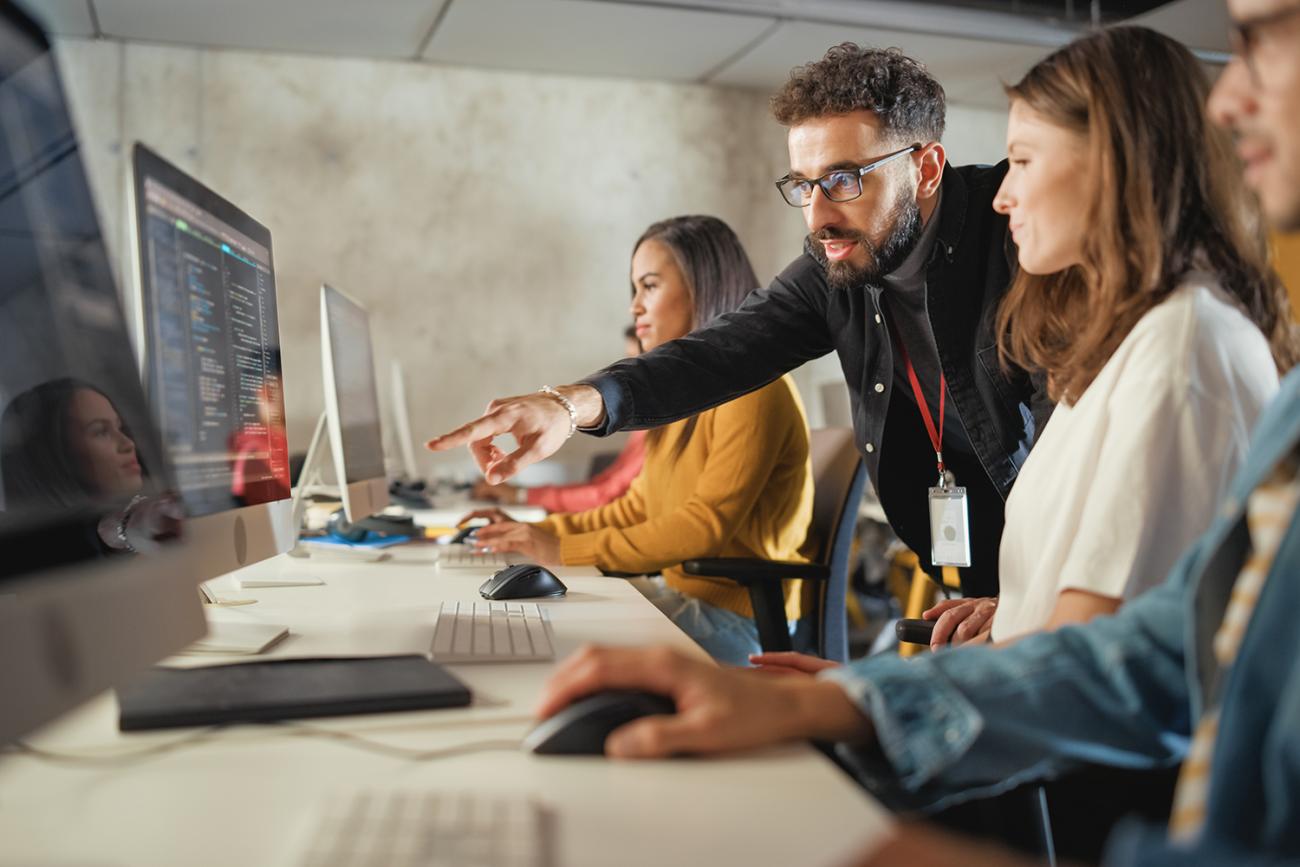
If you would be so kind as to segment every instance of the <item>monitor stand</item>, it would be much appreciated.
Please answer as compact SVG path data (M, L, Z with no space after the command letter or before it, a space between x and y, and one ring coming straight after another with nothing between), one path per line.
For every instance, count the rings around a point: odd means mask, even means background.
M207 635L185 652L211 652L256 653L283 638L289 632L286 626L225 622L209 617L209 630ZM324 451L323 442L325 431L326 416L322 414L318 421L300 477L300 482L292 497L291 518L295 531L300 531L305 507L304 492L319 484L320 473L319 464ZM200 596L206 607L223 608L255 604L258 599L219 596L210 581L199 584ZM288 577L278 578L272 586L317 586L325 583L318 578L305 576L298 580ZM312 555L298 542L288 553L292 556L303 557Z
M327 454L328 441L327 416L323 412L319 418L300 473L298 484L294 489L292 504L292 519L294 528L301 533L306 507L306 496L329 488L323 484L321 469ZM288 553L292 557L372 562L384 559L388 555L381 550L361 548L351 548L344 546L316 546L305 544L300 539Z

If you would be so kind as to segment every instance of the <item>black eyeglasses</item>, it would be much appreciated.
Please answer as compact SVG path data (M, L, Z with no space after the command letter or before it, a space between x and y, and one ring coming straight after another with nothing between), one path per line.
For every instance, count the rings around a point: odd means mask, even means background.
M835 170L815 179L795 179L787 175L775 182L785 201L793 207L806 207L811 203L814 187L820 187L825 196L833 202L848 202L862 196L862 177L874 170L896 159L921 149L922 144L914 144L881 157L858 168Z
M1255 52L1259 44L1259 35L1261 31L1274 26L1300 13L1300 3L1292 6L1244 20L1231 22L1229 33L1230 44L1234 54L1242 58L1254 84L1260 87L1261 79L1255 60Z

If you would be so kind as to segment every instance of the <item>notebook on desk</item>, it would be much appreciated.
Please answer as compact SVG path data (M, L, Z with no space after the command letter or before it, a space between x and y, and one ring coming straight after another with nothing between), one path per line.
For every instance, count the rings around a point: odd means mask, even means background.
M120 709L119 728L123 731L254 722L464 706L472 700L469 689L438 665L419 655L384 657L309 659L283 659L186 669L155 668L133 684L117 691Z

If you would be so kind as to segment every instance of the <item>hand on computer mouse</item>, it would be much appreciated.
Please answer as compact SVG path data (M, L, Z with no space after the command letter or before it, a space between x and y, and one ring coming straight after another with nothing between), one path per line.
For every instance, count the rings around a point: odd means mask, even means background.
M528 524L510 522L492 524L480 528L475 536L475 544L487 552L514 552L534 563L546 565L562 565L560 541L558 537L538 527Z
M982 643L989 639L998 601L997 597L966 597L966 598L942 600L922 613L922 618L936 622L929 643L934 650L949 644Z
M480 520L486 520L488 524L506 523L517 521L506 512L498 508L483 508L471 511L462 517L456 522L457 526L461 526L471 521Z
M586 695L610 689L644 690L669 697L676 702L677 714L644 717L615 730L605 742L606 755L621 758L661 758L679 754L727 752L805 738L852 741L870 738L871 725L836 683L810 678L780 678L763 676L751 670L724 667L665 648L644 649L585 647L568 658L545 686L536 713L544 719Z
M461 526L452 536L449 541L450 544L464 544L468 545L473 543L474 537L478 530L480 525L470 525L468 526Z

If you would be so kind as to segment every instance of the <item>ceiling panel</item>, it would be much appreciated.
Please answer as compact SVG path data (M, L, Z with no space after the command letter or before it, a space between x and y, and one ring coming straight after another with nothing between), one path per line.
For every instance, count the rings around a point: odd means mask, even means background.
M883 47L895 47L924 63L944 87L950 102L990 107L1005 108L1001 81L1015 80L1047 52L1046 48L915 34L794 22L782 24L758 45L710 79L712 83L768 90L774 90L784 82L793 67L820 58L830 46L846 41Z
M446 63L577 74L687 81L697 80L745 48L774 23L773 19L680 9L573 0L453 0L424 54L426 59Z
M20 0L19 4L37 19L48 32L56 36L90 38L96 35L93 18L90 9L90 0Z
M102 31L105 36L132 40L234 48L389 58L416 58L423 40L447 0L385 0L381 3L354 0L155 0L93 0Z
M965 38L1044 45L1060 44L1078 31L1078 26L1033 15L1011 14L1019 0L1006 0L1009 4L1003 12L961 5L969 0L928 0L921 2L914 0L598 0L605 3L688 7L694 9L755 14L786 20L854 27L871 27L894 31L932 33ZM1074 0L1078 6L1086 6L1086 0Z

